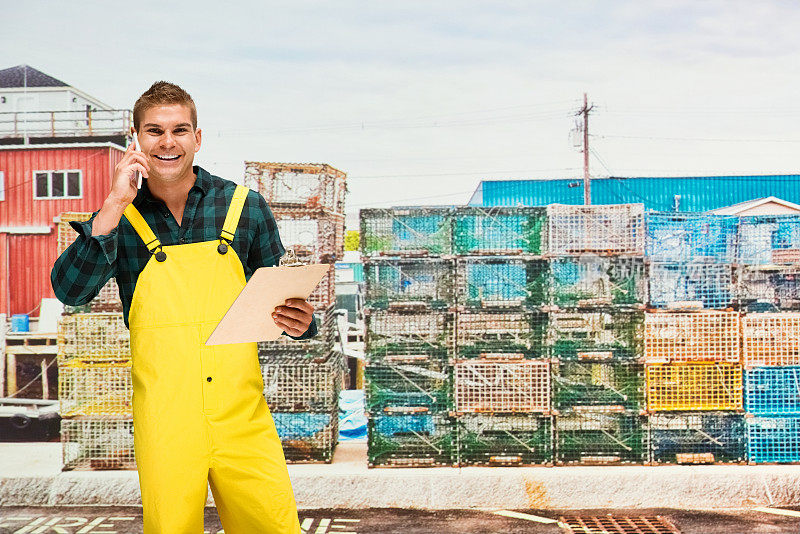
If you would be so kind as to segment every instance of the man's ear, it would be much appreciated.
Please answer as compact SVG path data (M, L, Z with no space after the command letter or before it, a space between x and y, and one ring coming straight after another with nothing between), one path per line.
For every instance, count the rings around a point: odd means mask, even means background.
M195 152L196 154L199 150L201 146L201 141L202 133L201 129L196 129L195 131L196 143Z

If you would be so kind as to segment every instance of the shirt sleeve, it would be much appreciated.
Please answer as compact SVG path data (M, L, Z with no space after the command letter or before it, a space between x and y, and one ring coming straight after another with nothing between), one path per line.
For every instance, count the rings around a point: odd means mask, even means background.
M108 235L92 236L92 224L98 212L94 212L91 218L85 222L70 221L70 226L79 234L76 239L56 260L51 271L51 284L57 298L66 305L76 306L85 304L94 299L109 280L116 275L117 243L117 231L116 227Z
M251 243L247 261L251 273L261 267L278 265L281 257L285 254L285 248L281 242L276 221L265 199L255 191L249 191L246 209L251 219L257 221L256 227L256 233ZM283 332L283 334L293 339L300 340L308 339L317 335L318 330L316 320L312 321L307 331L300 336L296 337Z

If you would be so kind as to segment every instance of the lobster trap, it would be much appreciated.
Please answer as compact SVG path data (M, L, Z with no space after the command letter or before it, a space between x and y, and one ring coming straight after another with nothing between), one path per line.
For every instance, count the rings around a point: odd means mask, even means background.
M79 234L72 227L69 222L85 222L92 218L93 213L89 212L64 212L59 215L56 229L57 239L57 246L56 257L60 256L77 238Z
M644 370L642 364L628 363L584 362L562 362L553 366L554 406L558 413L575 410L583 410L617 412L631 411L636 412L644 410L645 403L644 388Z
M403 415L380 415L368 419L368 467L419 467L450 466L455 463L457 454L456 443L452 418L442 414L407 414Z
M323 275L321 280L306 300L310 304L317 310L324 310L335 304L335 269L331 268Z
M60 403L60 413L62 418L71 418L81 416L90 416L113 415L132 417L132 393L131 360L117 361L94 362L78 359L71 359L58 367L58 395Z
M644 252L645 235L644 220L644 204L594 205L574 205L552 204L547 207L548 230L547 235L547 253L552 256L576 255L587 253L607 255L626 255L641 256Z
M428 412L435 413L447 411L450 407L450 399L451 385L449 368L434 362L419 364L371 364L365 367L366 411L371 414L382 414Z
M287 251L292 250L301 261L317 263L332 263L342 260L344 253L344 238L345 216L341 213L332 213L319 209L273 208L272 212L276 221L281 241Z
M800 366L784 366L780 367L757 367L747 370L745 374L745 408L747 412L758 415L779 416L800 416Z
M366 334L365 339L365 352L368 363L407 364L424 363L430 361L445 363L454 348L454 321L452 313L440 310L421 312L390 310L367 310L365 317Z
M740 363L740 317L738 312L709 311L694 313L645 313L644 332L645 362L650 363L663 363L687 361L710 361Z
M310 357L299 351L288 351L281 353L275 353L261 363L262 376L264 383L264 396L271 411L276 412L330 412L337 409L339 392L342 388L345 365L344 356L338 352L332 352L320 357Z
M446 308L454 303L454 260L429 258L398 259L375 259L364 262L364 274L366 282L365 304L373 308Z
M748 451L748 460L752 463L791 463L800 462L800 418L794 417L747 417L747 421Z
M324 359L334 347L337 337L341 340L342 334L339 330L335 308L332 304L327 309L315 311L313 319L317 326L317 335L308 339L298 340L282 334L279 339L272 341L261 341L257 343L259 360L262 364L269 362L273 358L286 354L292 356L305 356Z
M333 457L333 453L338 440L338 412L335 408L332 412L320 413L295 412L289 413L279 412L271 414L282 445L285 458L287 463L330 463Z
M346 173L325 164L313 164L258 162L247 161L245 165L244 185L258 192L264 197L271 208L300 208L323 209L329 212L344 213L344 207L346 190Z
M124 322L122 313L91 313L87 314L61 315L58 325L58 363L63 364L70 360L78 358L99 361L116 361L130 359L130 333Z
M687 411L696 410L717 411L722 410L743 411L743 385L742 368L739 364L723 363L698 362L696 363L661 364L646 364L647 406L649 412L666 411Z
M560 308L583 308L616 306L635 307L643 307L647 301L644 263L641 258L611 258L583 255L584 256L557 258L550 262L551 283L549 284L550 292L550 303Z
M662 464L738 463L744 462L746 455L746 439L745 418L742 414L704 412L700 413L666 413L654 414L649 417L649 429L651 449L651 462Z
M483 258L479 257L459 257L456 261L456 301L459 305L477 308L503 308L524 306L537 307L547 303L549 278L547 261L514 257L496 257Z
M538 312L524 311L486 310L463 309L455 313L456 329L455 355L459 359L501 359L508 360L542 358L547 357L547 349L545 345L548 314Z
M458 450L458 465L463 466L475 465L488 466L517 466L553 464L553 440L552 417L532 414L507 415L466 414L456 418L456 430Z
M735 288L734 267L729 264L699 263L650 263L649 268L649 295L650 305L655 308L669 308L673 309L688 308L723 309L730 307L735 301Z
M454 405L455 412L459 414L470 413L537 413L549 414L551 410L551 377L549 360L532 360L516 362L482 360L459 361L453 365Z
M764 366L800 365L800 313L786 312L782 313L758 313L745 315L742 319L743 355L743 363L745 367Z
M742 307L749 309L753 307L759 309L766 308L773 311L782 310L800 310L800 266L795 265L789 266L764 265L760 266L743 266L738 270L737 283L737 299Z
M758 216L744 216L739 218L739 247L738 262L747 265L783 264L795 264L800 263L800 216L794 215L780 215L774 216L760 215Z
M131 416L98 416L79 417L61 420L61 434L63 470L137 470L134 452L133 422Z
M539 207L460 207L455 210L453 217L453 253L465 255L470 254L516 254L539 255L543 254L543 244L546 227L546 209Z
M640 357L642 352L642 326L644 313L633 311L607 311L580 313L557 312L549 314L548 335L548 343L551 357L561 360L634 360Z
M452 209L448 207L411 207L412 208L364 209L360 210L360 245L362 254L366 256L383 255L444 255L452 253Z
M618 413L581 411L555 417L556 463L560 465L569 464L597 464L644 463L648 455L648 450L643 416Z
M652 262L678 263L695 261L709 263L736 263L739 218L735 216L698 213L656 212L647 212L646 217L647 238L646 243L646 254Z

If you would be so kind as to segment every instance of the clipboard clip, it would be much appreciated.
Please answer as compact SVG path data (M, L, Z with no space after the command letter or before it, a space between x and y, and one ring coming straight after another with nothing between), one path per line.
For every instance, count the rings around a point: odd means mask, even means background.
M300 261L295 252L294 249L289 249L285 256L281 257L279 261L279 266L292 267L302 266L305 264Z

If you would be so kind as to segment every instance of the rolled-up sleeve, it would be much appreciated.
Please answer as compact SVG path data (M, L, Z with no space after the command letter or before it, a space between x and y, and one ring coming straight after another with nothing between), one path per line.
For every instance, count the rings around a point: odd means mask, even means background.
M116 228L106 235L92 236L92 224L98 212L95 212L89 220L84 222L72 221L68 224L79 234L76 239L56 260L51 271L51 284L57 298L66 305L76 306L86 304L96 297L108 280L116 275L117 253L117 232Z

